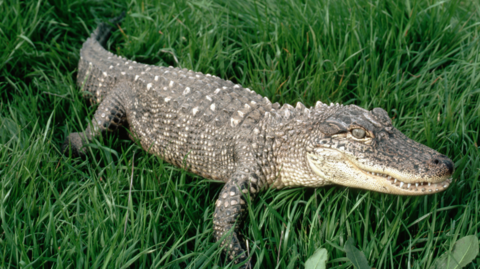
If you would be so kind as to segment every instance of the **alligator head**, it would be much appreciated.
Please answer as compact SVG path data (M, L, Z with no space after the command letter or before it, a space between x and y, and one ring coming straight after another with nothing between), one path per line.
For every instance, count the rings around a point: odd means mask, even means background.
M449 158L428 147L410 139L393 127L390 118L385 110L378 108L368 111L354 105L350 105L337 110L326 119L316 124L307 146L307 162L315 174L324 179L329 183L400 195L423 195L444 191L452 181L451 177L454 170L454 164Z

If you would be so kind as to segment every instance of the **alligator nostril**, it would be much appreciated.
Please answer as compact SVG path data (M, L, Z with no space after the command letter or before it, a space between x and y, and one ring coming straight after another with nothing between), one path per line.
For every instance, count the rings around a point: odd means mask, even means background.
M449 159L445 159L443 162L449 171L450 174L452 174L454 170L454 166L453 162Z
M443 170L443 171L451 175L453 173L454 169L454 165L453 163L448 157L442 158L442 156L435 156L435 158L430 159L429 163L433 169L438 169L439 172ZM447 171L444 170L446 168Z

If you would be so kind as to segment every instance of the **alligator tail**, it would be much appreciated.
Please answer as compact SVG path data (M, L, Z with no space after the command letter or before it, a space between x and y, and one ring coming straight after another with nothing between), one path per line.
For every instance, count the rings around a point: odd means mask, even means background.
M91 35L91 38L95 40L101 44L104 48L106 45L106 43L110 36L112 31L114 30L117 24L118 24L124 19L125 15L125 11L124 11L118 16L110 19L108 23L103 22L98 25L98 26Z
M107 41L111 34L118 26L125 16L125 11L118 16L109 20L109 22L100 23L90 36L84 43L80 51L80 60L78 65L77 80L77 86L85 92L85 97L89 98L92 103L100 103L104 96L108 95L108 90L107 86L101 87L102 83L99 84L98 74L103 74L107 76L107 73L101 70L101 66L108 63L111 64L107 59L112 54L105 49ZM108 83L113 77L104 77L102 75L101 81L104 85L108 85Z

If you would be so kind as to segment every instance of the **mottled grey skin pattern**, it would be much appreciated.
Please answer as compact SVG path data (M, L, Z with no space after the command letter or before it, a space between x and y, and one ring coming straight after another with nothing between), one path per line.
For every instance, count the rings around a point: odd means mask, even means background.
M319 101L315 107L307 108L299 102L296 106L273 104L267 99L248 89L217 77L184 69L159 67L136 63L107 52L102 46L108 38L111 28L105 24L101 24L83 45L78 70L78 85L92 102L99 104L91 124L83 133L71 133L66 140L63 149L77 155L83 155L85 151L84 144L107 131L115 131L120 125L128 128L146 151L162 157L166 161L206 178L220 180L226 183L218 198L214 215L215 236L217 240L233 228L232 232L225 241L228 259L241 262L247 259L244 242L240 237L239 228L245 215L247 194L253 199L257 193L268 187L282 188L299 186L314 187L336 184L401 195L422 195L444 190L451 182L453 163L445 156L408 138L394 128L386 112L379 108L369 111L356 106L326 105ZM120 17L110 20L114 23L121 21Z

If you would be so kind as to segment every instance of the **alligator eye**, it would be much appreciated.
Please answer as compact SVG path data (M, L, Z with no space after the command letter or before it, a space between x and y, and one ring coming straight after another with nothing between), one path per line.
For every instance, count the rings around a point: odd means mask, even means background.
M352 134L355 138L360 139L361 139L365 138L366 134L364 130L360 128L357 128L352 130Z

